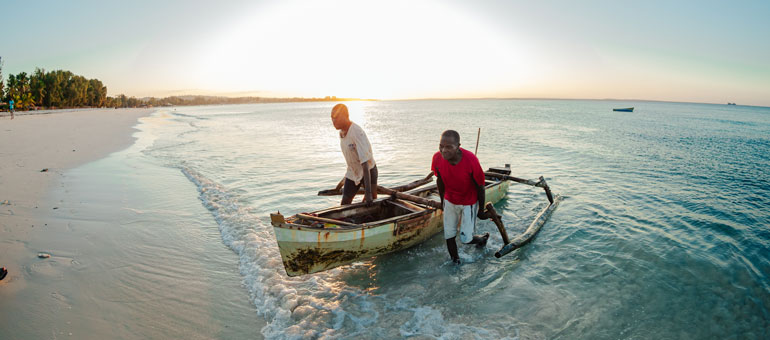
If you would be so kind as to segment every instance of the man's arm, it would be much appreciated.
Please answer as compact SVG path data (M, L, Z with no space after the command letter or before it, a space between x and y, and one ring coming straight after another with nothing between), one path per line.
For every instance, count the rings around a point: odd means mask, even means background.
M437 185L442 205L442 208L444 205L444 196L445 190L443 181L441 175L436 169Z
M485 210L485 185L479 185L471 175L472 182L476 185L478 202L478 208L477 217L480 219L485 220L489 218Z
M372 190L371 185L370 170L367 162L362 162L363 174L363 182L365 191L364 200L367 206L371 205L373 201Z

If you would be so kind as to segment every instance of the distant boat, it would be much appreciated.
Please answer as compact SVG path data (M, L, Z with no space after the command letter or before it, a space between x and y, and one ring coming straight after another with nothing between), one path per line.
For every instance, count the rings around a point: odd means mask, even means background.
M631 107L629 108L614 108L613 111L620 112L633 112L634 108L635 107Z
M728 102L727 105L736 105L736 103L732 103Z

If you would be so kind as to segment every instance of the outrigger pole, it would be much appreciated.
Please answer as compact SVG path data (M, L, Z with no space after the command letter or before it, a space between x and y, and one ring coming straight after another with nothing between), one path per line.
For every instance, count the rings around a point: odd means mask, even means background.
M433 172L430 172L425 178L408 183L408 184L390 188L385 188L378 185L377 192L379 194L385 194L390 195L391 191L404 192L426 184L432 182ZM343 178L335 189L324 190L318 191L318 196L329 196L342 195L342 189L344 182L345 178ZM356 194L365 194L365 189L362 186Z
M505 173L491 171L485 172L485 176L497 178L501 180L508 180L527 185L544 188L549 204L540 211L524 233L510 241L500 216L494 208L491 202L487 203L485 207L491 218L497 227L502 237L504 245L500 250L495 253L495 257L499 258L526 244L532 240L532 239L545 223L562 198L558 195L554 197L544 178L540 176L537 181L524 179L507 175L510 171L510 167L507 163L505 169L495 168L489 170L508 171ZM428 199L407 194L402 192L432 182L432 172L424 178L402 186L391 188L386 188L378 185L377 189L378 193L390 195L394 197L433 207L437 209L442 209L441 203ZM319 191L318 196L342 195L341 189L342 185L338 185L335 189ZM298 216L301 218L313 219L317 220L319 219L307 216Z
M499 215L495 210L491 203L487 203L485 207L496 225L503 239L504 244L502 248L495 253L495 257L499 258L528 243L535 235L545 223L550 215L561 200L561 196L553 196L544 178L541 176L538 181L528 180L494 172L485 172L485 175L503 180L510 180L515 182L543 188L549 201L549 205L542 209L535 218L524 233L509 241L507 233Z

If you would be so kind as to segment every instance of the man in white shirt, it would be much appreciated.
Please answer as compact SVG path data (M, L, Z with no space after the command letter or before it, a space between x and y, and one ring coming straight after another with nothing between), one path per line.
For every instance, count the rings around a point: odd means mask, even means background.
M371 205L373 200L377 198L377 192L376 188L377 184L378 173L372 151L371 145L363 129L349 119L348 108L343 104L338 104L333 107L331 117L334 127L340 131L340 145L347 164L347 171L345 175L342 201L340 205L345 205L350 204L362 184L364 185L364 201L367 206Z

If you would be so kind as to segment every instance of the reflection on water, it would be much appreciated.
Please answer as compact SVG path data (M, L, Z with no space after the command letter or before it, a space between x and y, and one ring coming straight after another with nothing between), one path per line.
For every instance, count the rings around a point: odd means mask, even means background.
M517 338L521 339L712 338L739 336L761 338L770 335L770 304L769 207L770 109L713 105L639 102L633 114L612 112L613 102L589 101L485 100L350 102L352 120L362 125L372 142L382 185L400 185L425 176L442 130L458 129L463 147L474 149L477 128L482 127L479 156L484 168L510 163L516 176L531 178L543 175L554 191L566 197L532 244L501 258L492 256L503 243L491 221L480 222L478 229L492 233L487 250L461 246L462 267L452 266L440 235L416 247L313 275L289 279L283 269L267 214L280 210L285 215L316 210L338 204L339 197L315 197L317 191L334 187L344 173L344 163L329 115L333 103L314 103L189 107L161 111L140 127L153 138L143 153L179 171L196 186L199 200L213 217L224 244L237 255L243 283L259 316L268 322L261 332L266 338ZM496 205L511 235L523 231L545 202L542 192L513 184L506 198Z

